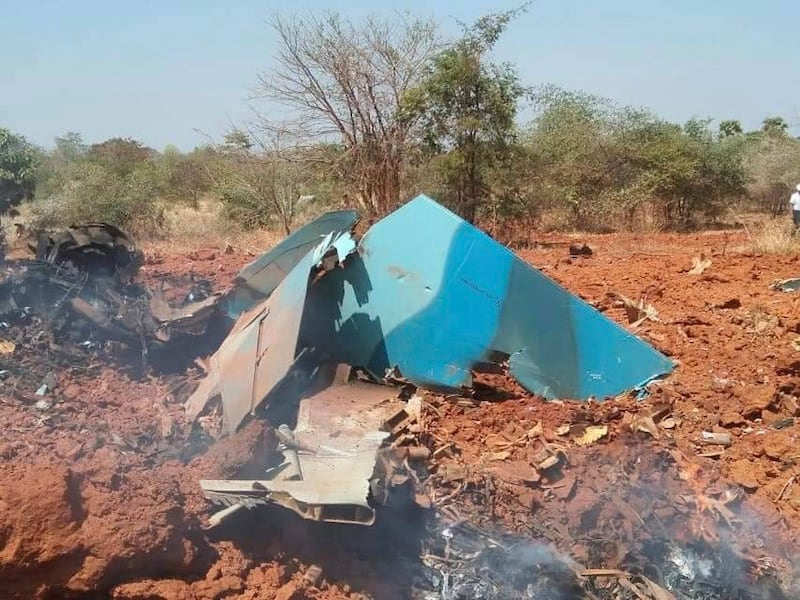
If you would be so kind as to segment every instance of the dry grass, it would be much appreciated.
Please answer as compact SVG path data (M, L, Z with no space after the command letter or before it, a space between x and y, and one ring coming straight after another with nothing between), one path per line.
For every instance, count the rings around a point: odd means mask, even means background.
M245 231L220 216L217 202L212 199L204 199L197 210L182 205L170 207L164 215L164 226L157 231L143 230L133 227L125 229L140 246L147 251L181 254L201 248L223 248L227 245L246 252L257 255L263 253L285 237L282 232L261 230ZM9 246L13 248L17 242L14 223L30 226L33 220L30 205L21 205L19 217L0 219L0 226L4 231Z
M245 231L235 224L228 221L220 216L217 203L211 200L201 201L198 210L183 206L174 207L165 213L165 223L164 232L156 236L136 236L145 249L174 253L209 247L221 247L229 246L255 254L259 254L270 248L284 237L283 233L264 230Z
M748 243L748 249L759 253L770 254L800 254L800 235L794 231L792 224L787 218L766 219L747 227Z

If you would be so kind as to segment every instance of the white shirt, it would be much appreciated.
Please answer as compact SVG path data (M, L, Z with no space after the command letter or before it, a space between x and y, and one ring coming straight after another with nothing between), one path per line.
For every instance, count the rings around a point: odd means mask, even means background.
M794 211L800 211L800 192L797 192L797 191L792 194L790 199L790 203Z

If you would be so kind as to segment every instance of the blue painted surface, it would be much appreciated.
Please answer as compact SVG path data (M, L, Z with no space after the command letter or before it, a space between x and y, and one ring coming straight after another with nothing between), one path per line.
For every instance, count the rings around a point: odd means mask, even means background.
M321 246L329 247L322 240L327 236L340 237L351 230L359 220L358 212L351 210L326 213L298 229L270 250L246 266L237 276L235 280L236 288L224 299L225 311L231 319L235 319L242 313L267 298L284 279L310 251Z
M501 352L509 356L510 373L528 390L548 398L601 399L637 388L674 368L671 361L510 252L491 238L423 195L373 225L357 248L348 231L357 219L355 213L335 213L320 218L247 267L239 279L246 289L235 289L229 307L248 308L215 356L223 399L224 430L233 432L244 417L268 397L281 396L280 385L295 366L299 354L309 349L317 362L338 362L366 368L380 380L395 366L410 382L433 389L454 390L471 383L471 368ZM312 270L332 248L343 263L309 285Z
M515 256L509 250L425 196L420 196L372 226L361 242L358 255L353 255L344 268L326 275L310 289L301 334L343 362L366 366L377 377L383 377L387 368L397 366L404 377L422 386L450 389L470 384L470 369L497 350L510 355L511 373L529 390L549 398L605 398L634 388L674 368L670 360Z

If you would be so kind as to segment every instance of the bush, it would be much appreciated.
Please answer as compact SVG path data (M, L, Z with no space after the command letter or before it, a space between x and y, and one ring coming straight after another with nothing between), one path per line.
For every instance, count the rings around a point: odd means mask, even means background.
M47 197L34 201L31 206L32 227L64 227L86 221L101 221L134 231L151 232L160 228L163 222L163 209L158 200L160 192L158 179L149 167L142 167L123 177L110 172L100 165L85 161L71 167L68 177L59 188Z
M792 223L787 219L782 219L771 219L755 225L751 231L747 230L750 237L749 249L756 252L768 254L800 254L800 240L795 233Z
M746 174L743 163L744 143L742 136L723 136L711 132L708 121L692 120L683 127L665 122L644 111L615 105L607 100L585 95L548 90L538 99L542 110L523 142L529 151L527 166L519 171L526 192L522 195L532 199L531 210L537 213L550 212L571 216L570 226L577 229L601 231L611 228L631 228L643 224L664 229L686 229L717 219L731 198L743 195Z

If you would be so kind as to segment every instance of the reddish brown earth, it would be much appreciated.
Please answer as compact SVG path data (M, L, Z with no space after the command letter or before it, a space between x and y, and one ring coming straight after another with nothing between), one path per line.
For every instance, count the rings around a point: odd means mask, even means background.
M422 441L435 451L425 486L441 518L503 524L504 528L547 541L586 568L646 568L647 555L662 538L723 544L755 569L769 570L789 582L800 531L800 407L800 344L800 296L770 290L773 280L800 275L797 257L751 255L735 249L745 241L738 234L589 236L583 239L596 251L591 258L568 258L566 244L520 251L524 258L628 328L625 311L616 305L611 292L653 304L659 321L645 321L634 330L680 363L673 375L654 386L647 401L622 398L602 403L543 403L500 375L483 375L481 381L498 389L469 400L426 396ZM41 339L17 339L13 357L25 371L0 389L0 587L7 598L228 599L284 599L407 598L409 583L392 557L403 542L389 524L343 531L298 520L279 509L265 509L213 534L202 529L208 508L196 480L258 471L273 444L267 425L254 422L235 437L208 448L184 421L181 404L192 386L184 374L132 380L122 369L102 363L72 364ZM192 282L191 273L224 287L251 256L212 247L186 255L152 255L143 270L147 282L168 281L176 297ZM34 391L51 372L52 389L45 398L51 407L36 409ZM731 434L730 447L701 443L702 431ZM700 276L687 273L701 251L713 261ZM322 576L312 584L303 579L312 563L322 567ZM606 434L591 441L592 428L606 426Z

